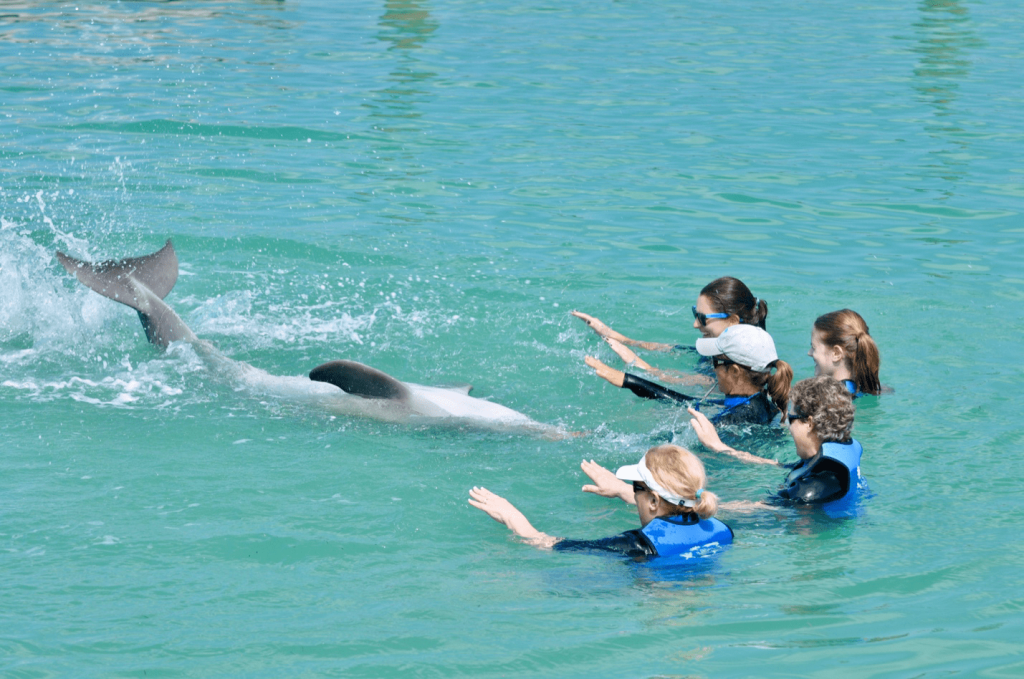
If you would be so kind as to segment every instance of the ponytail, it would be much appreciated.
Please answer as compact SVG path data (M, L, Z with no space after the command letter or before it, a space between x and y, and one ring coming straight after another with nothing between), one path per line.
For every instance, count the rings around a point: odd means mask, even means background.
M695 503L691 510L703 520L713 517L717 511L719 499L717 495L705 489L706 475L702 462L692 452L673 444L661 444L648 450L645 456L645 463L657 482L666 489L686 499L692 499ZM687 509L682 506L673 506L672 514L688 513Z
M877 395L882 391L878 375L880 367L880 354L876 344L870 335L867 324L858 313L849 309L843 309L819 316L814 323L814 328L821 333L821 339L826 346L838 346L842 348L846 356L858 390L864 393Z
M751 324L761 328L762 329L766 329L766 319L768 312L768 308L767 304L764 300L758 299L755 302L755 306L751 316Z
M767 388L769 396L774 404L781 413L785 422L793 374L791 366L780 358L768 365L768 371L775 367L775 372L756 372L749 368L746 368L754 385L760 389Z
M692 510L699 516L701 520L705 520L714 516L717 512L719 502L718 497L715 493L706 490L702 490L696 499L696 503Z
M882 391L878 376L880 361L880 356L877 346L871 336L866 332L857 337L857 349L853 359L852 371L858 390L865 393L877 395Z
M788 404L791 385L793 377L793 372L791 366L783 360L779 359L773 364L776 369L774 373L769 376L767 380L767 386L768 392L773 402L782 414L783 421L785 421L788 410Z

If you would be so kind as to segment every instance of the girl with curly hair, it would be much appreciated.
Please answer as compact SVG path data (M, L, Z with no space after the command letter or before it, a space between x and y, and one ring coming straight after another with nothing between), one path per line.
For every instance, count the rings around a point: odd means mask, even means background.
M773 500L777 503L823 505L828 515L847 516L854 505L862 479L859 466L862 453L862 445L850 436L855 416L852 396L845 385L830 376L821 375L798 382L790 392L792 409L788 416L789 427L800 461L793 465L783 465L776 461L734 449L722 443L713 424L700 412L690 409L693 418L690 423L702 444L716 452L728 454L747 462L789 467L790 472Z

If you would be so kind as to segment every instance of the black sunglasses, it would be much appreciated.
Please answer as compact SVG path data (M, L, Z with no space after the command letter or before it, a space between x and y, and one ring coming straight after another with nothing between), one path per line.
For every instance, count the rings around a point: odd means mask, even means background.
M707 314L696 311L696 306L692 306L693 317L698 321L701 326L706 326L708 319L724 319L729 317L729 314L725 313L713 313Z
M713 368L717 369L718 367L722 366L737 365L735 362L725 358L712 357Z
M647 487L641 482L637 481L633 481L632 485L634 493L644 492L648 492L651 490Z
M790 412L786 415L789 422L793 422L801 420L804 420L808 417L794 412Z

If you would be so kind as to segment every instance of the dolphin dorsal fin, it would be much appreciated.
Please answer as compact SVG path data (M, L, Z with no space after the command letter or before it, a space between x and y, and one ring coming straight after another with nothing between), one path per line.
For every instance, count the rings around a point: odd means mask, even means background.
M373 399L388 399L403 400L409 397L410 391L403 383L383 372L354 361L336 360L321 365L312 370L309 375L311 380L333 384L347 393Z

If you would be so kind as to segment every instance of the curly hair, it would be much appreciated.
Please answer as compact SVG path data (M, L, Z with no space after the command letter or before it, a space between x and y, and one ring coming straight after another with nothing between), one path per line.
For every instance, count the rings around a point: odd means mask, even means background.
M702 520L712 517L717 513L718 499L717 495L704 489L706 482L706 476L703 464L693 453L679 446L671 444L663 444L649 449L645 456L645 463L657 482L666 489L688 499L696 501L693 510ZM674 512L680 514L688 511L679 506ZM702 491L700 497L696 496L698 490Z
M823 442L844 442L849 440L854 420L854 408L852 396L843 384L831 377L824 375L802 380L794 385L790 393L794 408L799 416L808 418L812 421L814 434Z

